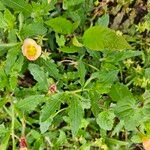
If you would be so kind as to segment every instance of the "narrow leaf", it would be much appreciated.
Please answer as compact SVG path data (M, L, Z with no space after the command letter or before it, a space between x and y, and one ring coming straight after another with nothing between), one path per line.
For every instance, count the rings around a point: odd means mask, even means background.
M74 98L71 99L71 101L68 112L69 117L70 121L71 128L73 136L75 136L77 134L81 124L81 121L83 117L83 110L81 106L81 103L79 99L74 97Z
M48 89L48 84L45 73L38 65L34 64L29 64L29 67L28 67L35 80L38 81L38 85L40 86L38 86L40 90L44 90L47 91Z
M32 96L27 97L24 99L19 101L16 106L23 111L29 111L29 112L35 109L37 106L38 105L42 102L43 102L47 99L42 95L34 95Z

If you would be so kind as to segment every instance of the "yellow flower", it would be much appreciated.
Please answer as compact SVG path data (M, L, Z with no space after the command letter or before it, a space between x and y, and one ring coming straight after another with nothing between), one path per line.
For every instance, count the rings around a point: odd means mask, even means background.
M41 54L41 46L36 43L33 39L27 38L26 40L25 38L22 48L22 52L23 54L28 60L33 61L37 59Z

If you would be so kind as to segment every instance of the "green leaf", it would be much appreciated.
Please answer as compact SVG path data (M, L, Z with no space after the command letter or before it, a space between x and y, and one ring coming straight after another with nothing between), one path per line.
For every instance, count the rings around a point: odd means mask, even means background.
M8 131L5 127L4 123L2 124L0 124L0 137L7 133Z
M15 17L7 8L4 12L4 18L7 23L8 27L12 29L14 27L15 23Z
M83 36L83 42L84 46L92 50L98 50L102 51L106 49L115 50L119 50L128 49L132 48L130 46L123 37L118 35L112 30L111 29L100 26L96 26L92 27L86 30Z
M0 28L4 28L3 29L7 28L7 24L2 13L0 11L0 21L1 19L0 24Z
M59 70L57 69L57 65L55 63L55 61L54 63L51 59L51 61L47 61L43 59L40 59L42 66L44 66L45 70L49 73L50 76L58 80L61 76L60 77Z
M14 71L15 72L11 72L9 80L9 85L11 86L9 86L11 91L14 92L14 91L17 87L18 81L18 73Z
M99 113L96 120L98 124L100 127L101 128L105 130L111 130L113 126L114 122L114 118L115 118L114 112L110 111L104 111L100 113Z
M7 54L7 58L6 62L5 69L6 74L8 74L12 71L11 70L17 59L17 57L19 53L20 49L16 48L13 48L9 50Z
M27 25L24 25L21 31L21 35L25 38L29 36L32 37L30 36L34 36L45 35L47 31L47 30L42 23L37 22L35 23L35 22Z
M60 35L60 36L57 34L55 34L56 37L56 41L59 46L60 47L64 46L66 41L64 35Z
M78 40L76 36L74 36L72 40L72 44L77 47L83 47L83 43L82 45Z
M104 15L97 20L96 25L99 25L104 27L108 27L109 23L109 16L110 15L106 14Z
M52 27L55 32L63 34L70 34L74 31L74 27L73 23L72 23L68 20L64 18L60 17L56 17L58 18L53 18L48 21L44 22L49 26Z
M73 53L77 52L81 50L81 48L74 46L65 46L58 49L61 51L67 53Z
M0 48L7 48L14 47L20 44L21 43L0 43Z
M101 96L99 92L94 91L90 91L89 94L91 102L91 109L95 117L99 114L102 110L100 107L99 103Z
M144 101L143 111L144 115L144 118L148 121L149 121L150 113L150 91L145 91L145 92L142 97L143 97Z
M53 115L56 111L57 110L59 109L61 102L61 94L57 93L59 94L56 94L51 97L50 97L49 101L45 104L41 112L41 117L40 115L41 119L41 122L45 122L49 117Z
M73 98L71 99L69 108L68 112L71 128L71 129L73 136L77 136L75 135L77 134L81 124L81 121L83 117L83 108L81 107L81 103L79 99L75 97L71 97Z
M80 85L81 83L82 87L85 82L86 69L84 63L80 60L78 63L77 67L78 71L78 74L80 78Z
M134 101L133 95L132 94L125 85L124 85L120 83L112 85L111 89L109 93L109 95L112 99L114 101L121 101L125 100L128 101L132 101L133 100Z
M117 79L118 70L112 70L110 71L102 71L96 72L98 77L97 76L98 81L97 79L93 84L93 86L92 90L94 90L102 94L107 93L109 92L112 85Z
M38 105L42 102L46 101L46 97L45 99L44 95L31 95L33 96L29 96L24 99L21 100L15 105L24 112L25 111L29 112L35 109L37 106Z
M45 72L37 65L35 64L29 64L28 68L31 73L36 81L38 81L38 86L40 90L44 90L46 93L48 90L48 84Z
M8 85L8 79L6 74L3 68L0 68L0 90L4 90L2 89Z
M15 11L19 11L26 15L27 16L29 16L31 14L32 10L32 8L30 4L29 4L24 0L18 0L20 1L16 0L1 0L2 3L8 7L13 9Z
M10 137L10 132L8 132L5 136L1 142L0 149L3 150L7 150L8 144Z
M63 0L63 9L67 9L76 5L78 5L85 2L85 0L76 0L78 1L74 0Z
M5 10L5 7L1 1L0 2L0 10Z
M143 113L141 108L138 108L138 105L137 105L135 100L133 99L125 99L123 100L118 102L116 107L115 108L115 113L117 117L121 120L123 120L125 124L125 128L130 131L133 130L135 130L136 126L137 128L143 120L144 119L143 117Z
M46 121L43 122L40 122L40 128L41 134L45 133L47 131L53 120L53 117L48 118Z
M119 135L119 133L122 129L124 126L124 121L121 120L115 127L112 133L112 136L116 135L115 134Z
M112 62L121 61L122 61L129 58L142 55L142 52L140 51L126 50L128 51L119 51L121 52L114 51L111 53L106 54L109 56L106 57L106 61Z

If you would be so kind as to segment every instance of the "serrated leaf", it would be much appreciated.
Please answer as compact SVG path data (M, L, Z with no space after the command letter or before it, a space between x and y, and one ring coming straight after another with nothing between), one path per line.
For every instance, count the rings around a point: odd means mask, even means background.
M115 113L117 117L121 120L123 120L125 124L125 128L130 131L133 130L135 130L136 127L140 125L139 124L143 121L144 117L143 119L143 113L141 108L138 108L138 105L137 105L135 100L133 99L123 99L122 101L118 101L117 106L115 108Z
M115 118L114 112L110 111L104 111L100 113L99 113L96 120L101 129L107 130L111 130L113 126L114 122L114 118Z
M45 73L38 65L34 64L29 64L28 68L31 73L36 81L38 81L38 86L40 90L43 90L48 91L48 84L47 79Z
M120 83L112 85L111 89L109 93L109 94L113 101L124 101L122 100L130 101L134 101L133 95L132 94L125 85L124 85Z
M8 79L6 74L3 68L0 68L0 90L4 90L2 89L8 85Z
M27 16L29 16L31 14L32 10L32 8L30 4L29 4L24 0L18 0L20 1L16 0L1 0L2 3L8 7L13 9L14 11L18 11L22 12Z
M95 117L102 111L102 108L100 108L99 101L101 97L100 93L95 91L90 91L89 94L91 101L91 109Z
M45 35L47 31L47 30L42 23L36 22L37 23L33 23L26 25L24 25L21 31L21 35L25 38L31 36L29 37L34 36Z
M11 70L17 59L17 57L19 53L20 50L17 48L13 48L9 50L7 54L7 58L6 62L5 69L6 74L8 74L12 71Z
M40 128L41 134L45 133L47 131L53 120L53 117L48 118L46 121L43 122L40 122Z
M10 131L7 133L6 134L4 138L3 138L0 145L0 149L3 150L7 150L8 146L8 144L10 137Z
M128 51L121 51L119 52L115 51L110 54L110 52L108 55L106 59L106 62L108 59L109 63L111 60L111 62L122 61L129 58L142 55L142 52L140 51L126 50Z
M71 129L73 136L77 136L75 135L77 134L81 124L81 121L83 117L83 108L81 107L81 103L79 99L74 97L71 99L71 100L68 112L70 122L71 128Z
M97 77L98 81L97 79L96 82L93 83L93 87L92 89L102 94L107 93L109 92L112 85L117 79L118 70L113 70L109 71L102 71L96 72L98 76L98 79Z
M117 35L114 31L108 28L100 26L95 26L93 27L92 27L86 30L83 36L83 42L84 46L92 50L95 50L102 51L106 49L115 50L117 50L130 49L131 47L122 36Z
M80 78L80 85L81 83L82 87L85 81L86 69L84 63L80 60L78 63L77 67L78 71L78 74Z
M59 73L59 71L56 64L55 63L51 61L47 61L43 59L40 59L41 62L46 71L48 72L50 76L56 79L59 79L61 77Z
M144 95L143 93L144 104L143 108L144 118L147 120L149 120L150 114L150 92L149 91L145 91Z
M38 105L42 102L46 101L46 97L45 99L44 95L31 95L33 96L29 96L24 99L19 101L19 102L15 105L24 112L25 111L29 112L35 109L37 106Z
M58 17L56 18L50 19L50 20L45 22L48 26L52 27L55 32L63 34L70 34L74 31L74 27L73 23L72 23L68 20L66 18Z
M49 101L45 104L41 112L41 117L40 115L41 119L41 122L44 122L45 121L57 111L55 110L58 110L60 106L61 102L61 95L59 94L55 94L57 95L52 95L54 96L50 97Z

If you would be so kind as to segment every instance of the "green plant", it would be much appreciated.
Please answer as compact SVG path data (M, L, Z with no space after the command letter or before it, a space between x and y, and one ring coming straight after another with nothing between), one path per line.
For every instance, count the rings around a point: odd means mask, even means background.
M123 28L122 33L111 28L110 12L117 11L112 9L108 3L91 0L65 0L61 1L53 0L32 0L0 0L0 33L1 37L0 42L0 137L0 149L18 149L20 143L20 147L27 147L34 150L41 149L79 149L83 150L88 149L102 149L106 150L135 149L141 145L143 138L150 136L149 119L150 105L150 81L149 46L147 43L147 38L142 37L143 32L147 30L146 37L148 37L149 30L148 25L148 21L138 25L133 24L125 33ZM134 4L134 0L129 2L117 3L116 9L121 7L125 9L127 5ZM42 47L42 54L33 59L28 55L34 55L39 45ZM32 40L28 47L23 46L25 39ZM144 19L147 20L148 13ZM112 27L116 28L114 23ZM142 28L146 23L147 26ZM25 50L32 53L25 52Z

